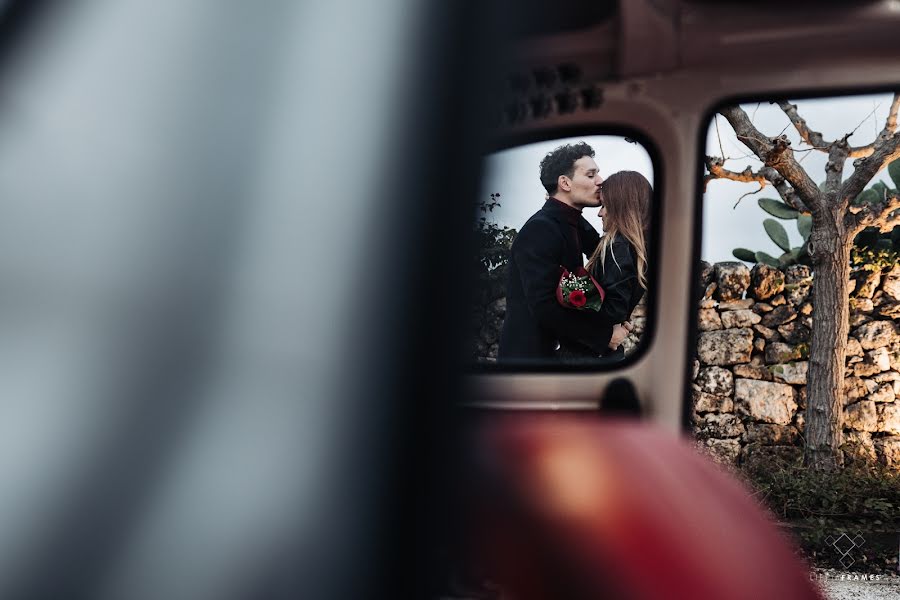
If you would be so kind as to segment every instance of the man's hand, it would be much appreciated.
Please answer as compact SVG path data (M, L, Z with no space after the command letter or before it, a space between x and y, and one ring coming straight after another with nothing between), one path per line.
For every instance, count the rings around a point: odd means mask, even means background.
M618 348L627 336L630 330L623 324L616 324L613 328L613 332L609 344L609 349L615 350Z

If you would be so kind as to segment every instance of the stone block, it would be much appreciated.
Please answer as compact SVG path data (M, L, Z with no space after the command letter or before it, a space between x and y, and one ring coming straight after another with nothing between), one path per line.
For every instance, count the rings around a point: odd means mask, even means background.
M700 309L698 316L698 329L701 331L713 331L722 329L722 322L718 312L715 308Z
M886 371L890 370L891 366L890 360L890 356L886 348L882 347L865 353L863 361L853 364L854 374L861 377L868 377Z
M802 434L805 430L805 411L801 410L798 410L794 418L793 423L796 429Z
M758 300L765 300L780 293L784 288L785 276L781 271L764 263L757 263L752 269L750 273L750 284L747 294Z
M741 310L725 311L721 313L721 321L723 329L741 328L750 327L760 322L762 318L753 311L746 309Z
M900 264L895 264L890 271L885 274L881 285L881 289L884 295L894 301L900 301Z
M774 308L772 305L764 302L757 302L753 305L752 310L757 313L761 315L772 311Z
M894 320L900 318L900 302L895 302L884 302L878 306L874 314L880 318Z
M864 313L851 313L849 319L849 325L852 330L858 327L873 321L872 317L871 317Z
M701 368L695 381L701 391L711 394L731 396L733 392L734 382L733 376L731 370L716 366Z
M877 405L877 427L879 431L895 435L900 433L900 404L894 402L890 403Z
M798 407L794 397L795 393L792 387L786 384L747 379L736 379L735 384L735 404L738 412L749 416L753 419L760 422L785 425L790 423Z
M876 452L874 443L870 433L858 431L849 431L844 433L844 439L841 448L848 462L856 462L871 463L877 460Z
M900 469L900 436L891 436L878 439L874 441L875 448L879 463L888 468L893 470Z
M844 428L859 431L864 431L871 432L878 431L878 416L875 403L868 400L864 400L847 406L844 410Z
M880 347L865 353L865 361L870 361L875 365L879 367L879 372L889 371L891 368L890 356L886 347Z
M874 309L874 304L872 300L868 298L849 298L849 307L850 311L871 313Z
M804 358L802 349L798 346L789 345L779 342L774 342L767 345L765 353L765 360L766 364L780 364Z
M715 270L713 265L706 261L700 260L700 281L701 285L705 287L714 281L715 277Z
M773 381L773 376L771 371L768 367L746 364L738 364L733 366L733 373L735 377L758 380Z
M875 292L878 288L881 280L881 275L880 271L859 271L855 278L857 282L855 293L857 297L864 298L872 298Z
M784 340L786 342L790 344L797 344L809 342L812 330L797 320L796 320L787 323L778 327L777 330Z
M873 401L882 403L893 402L896 396L894 390L893 382L886 382L881 384L872 392L868 394L868 399Z
M860 343L856 338L852 337L848 337L846 348L846 356L849 357L863 356L864 352Z
M785 269L785 280L787 284L806 283L811 282L812 273L809 266L797 264L798 265L791 265Z
M867 396L868 391L863 379L855 376L845 378L844 383L844 397L845 403L849 404L857 401Z
M762 338L758 337L754 339L753 346L753 351L756 353L760 353L764 352L766 345L766 341Z
M745 428L742 422L736 415L727 413L708 413L701 416L695 423L696 434L699 439L705 439L714 438L718 439L729 438L737 438L744 434Z
M895 344L889 351L889 359L890 365L892 370L900 371L900 344Z
M784 293L788 304L793 306L798 307L805 302L809 296L811 289L809 285L792 285L786 288Z
M751 329L730 329L726 330L701 332L699 336L698 351L698 357L703 365L712 365L721 366L749 362L752 353L753 333Z
M754 300L751 298L747 298L743 299L739 299L721 302L717 305L720 311L733 311L751 309L754 304Z
M880 383L891 382L895 381L900 380L900 372L894 370L890 370L885 372L874 375L872 378L875 382Z
M808 361L789 363L777 365L772 369L774 380L779 382L791 384L804 385L807 383Z
M720 301L728 301L741 299L750 284L750 269L742 262L722 262L715 265L715 278L717 286L716 295L716 299Z
M792 306L785 304L774 309L770 312L764 315L761 320L761 324L770 328L776 328L795 319L797 315L796 311Z
M711 412L720 413L729 413L733 412L733 402L731 398L727 396L717 395L704 392L697 390L693 390L693 397L694 405L693 410L697 413L707 413Z
M780 334L774 329L772 329L760 324L753 325L753 330L757 332L763 338L768 341L780 341L781 339Z
M863 350L870 350L882 347L888 346L900 340L900 326L892 321L872 321L864 324L855 329L851 335L859 341L860 345Z
M697 446L701 451L709 456L715 461L720 464L729 465L735 465L740 455L741 445L739 439L720 439L711 438L697 442Z

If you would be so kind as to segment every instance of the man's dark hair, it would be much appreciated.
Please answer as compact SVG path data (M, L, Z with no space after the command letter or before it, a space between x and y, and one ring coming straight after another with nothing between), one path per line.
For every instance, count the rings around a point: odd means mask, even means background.
M540 179L543 186L551 195L557 192L559 176L565 175L571 178L574 174L574 163L579 159L585 156L594 157L595 153L592 147L584 142L574 144L567 144L558 147L544 157L540 164Z

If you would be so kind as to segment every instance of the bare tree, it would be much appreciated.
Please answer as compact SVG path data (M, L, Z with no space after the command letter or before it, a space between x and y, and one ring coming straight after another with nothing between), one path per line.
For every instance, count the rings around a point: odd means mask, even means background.
M741 172L725 169L725 157L707 156L705 183L718 178L773 186L785 203L801 212L813 216L808 249L814 272L811 294L814 308L808 371L805 464L816 470L834 469L839 463L843 420L843 386L846 345L849 328L849 298L850 254L855 236L866 227L879 227L884 233L900 223L900 199L895 192L874 202L857 205L852 203L872 178L891 161L900 157L900 134L897 129L900 93L895 93L883 128L872 143L854 148L847 142L852 132L837 140L829 141L810 127L797 111L797 106L786 101L776 102L804 141L812 150L827 153L826 180L822 186L817 185L796 159L789 139L784 135L769 137L759 131L745 111L737 106L723 108L719 113L730 123L738 138L764 165L755 172L749 168ZM854 159L852 175L843 180L844 165L848 159Z

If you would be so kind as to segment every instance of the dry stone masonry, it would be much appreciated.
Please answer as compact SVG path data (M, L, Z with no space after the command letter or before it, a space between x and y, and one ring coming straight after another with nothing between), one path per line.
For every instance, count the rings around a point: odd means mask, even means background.
M733 464L763 464L773 458L799 459L803 452L809 344L814 312L810 297L812 274L807 266L794 265L783 271L760 263L751 268L739 261L702 265L701 282L705 291L698 312L699 338L692 385L694 430L699 445L720 461ZM900 470L900 283L900 264L885 272L856 271L851 282L850 326L846 361L843 453L846 460L864 460Z

